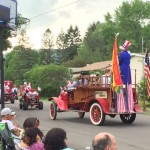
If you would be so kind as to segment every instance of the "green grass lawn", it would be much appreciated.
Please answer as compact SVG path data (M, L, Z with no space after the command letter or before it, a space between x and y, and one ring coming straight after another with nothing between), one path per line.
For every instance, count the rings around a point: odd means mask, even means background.
M43 101L48 101L48 97L41 97L40 99Z

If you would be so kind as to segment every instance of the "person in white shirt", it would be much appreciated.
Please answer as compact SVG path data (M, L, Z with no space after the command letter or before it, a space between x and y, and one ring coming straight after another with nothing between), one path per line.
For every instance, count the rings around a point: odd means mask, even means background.
M110 77L111 73L110 69L105 69L105 73L106 74L102 75L102 87L110 87L111 81L111 75Z
M18 128L14 126L13 122L11 120L11 115L14 115L16 113L14 112L9 108L3 108L1 111L1 123L7 123L8 127L8 128L11 132L13 137L14 137L14 142L16 142L15 138L18 139L20 139L20 132L21 132L19 128L18 130Z
M17 95L18 90L16 86L15 85L12 89L12 93Z

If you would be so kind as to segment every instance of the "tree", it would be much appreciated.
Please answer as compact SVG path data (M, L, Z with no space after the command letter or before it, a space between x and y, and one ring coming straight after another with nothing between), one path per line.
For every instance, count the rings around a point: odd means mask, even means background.
M3 35L4 42L3 43L3 49L4 51L7 50L7 49L12 47L11 43L8 39L17 35L17 32L18 31L20 30L22 26L27 24L30 20L27 18L22 17L22 15L18 13L17 15L16 24L16 25L17 31L14 31L8 30L4 30Z
M32 47L32 43L31 45L30 40L26 33L26 31L27 30L23 29L20 31L20 35L18 37L18 45L19 45L25 48L31 48Z
M143 109L145 112L146 108L146 104L145 103L146 101L150 103L150 98L148 96L147 85L148 87L147 82L147 78L143 77L139 83L137 85L137 99L141 101L143 104Z
M127 39L128 37L132 43L132 52L141 52L141 37L147 37L149 33L144 32L149 30L146 29L149 29L149 25L147 22L149 21L150 15L149 8L150 10L150 2L148 1L145 2L141 0L134 0L129 3L130 2L123 2L121 7L120 7L116 10L115 19L116 23L118 27L118 32L120 32L120 39L123 40Z
M78 49L78 60L80 60L84 61L88 63L96 62L97 61L101 61L105 60L107 55L106 54L106 48L104 38L101 32L100 31L101 24L98 22L96 23L94 23L90 25L86 34L84 38L83 43Z
M45 57L41 58L44 60L41 60L46 62L46 64L49 64L53 62L52 58L53 50L52 52L53 44L53 38L51 30L48 28L43 35L42 42L42 50L39 52Z
M80 45L82 40L81 41L80 35L81 37L80 32L77 26L76 25L74 29L71 25L67 31L66 35L65 36L65 43L67 48L76 46L77 47Z
M105 48L106 47L103 51L104 51L105 60L110 60L112 57L113 41L114 42L115 33L119 32L118 31L116 23L113 18L108 12L105 16L105 22L100 25L99 28L99 32L100 30L102 37L103 35L103 40L105 44Z
M65 41L65 34L63 30L61 28L61 31L57 38L56 43L56 44L58 48L63 50L64 49L66 48Z
M32 84L33 88L38 88L36 87L40 86L42 90L41 93L41 95L46 97L57 96L59 94L60 90L60 86L65 85L67 80L68 80L69 76L68 72L68 68L67 68L63 66L59 66L52 64L48 65L42 66L36 66L31 70L27 72L26 72L24 76L26 80Z
M80 32L77 26L76 25L74 29L72 26L70 26L65 35L63 43L64 43L65 47L64 52L62 58L63 56L63 61L66 62L64 61L72 60L77 54L77 50L80 45L82 41L80 37L81 37Z
M42 48L45 49L49 49L49 50L53 48L53 38L51 30L48 28L43 35L42 42Z
M114 16L113 16L108 13L104 16L106 20L102 23L98 22L91 25L88 29L85 35L83 42L79 48L78 49L78 54L76 60L80 62L83 60L87 61L90 63L94 61L98 61L109 60L112 58L113 40L114 42L115 33L120 33L118 40L118 45L122 45L122 44L127 38L132 43L131 47L131 51L134 52L141 52L141 50L140 50L142 46L141 37L145 38L144 39L144 47L149 47L150 45L150 38L149 40L150 28L149 22L150 14L149 10L150 8L150 2L148 1L145 2L141 0L134 0L131 2L123 2L121 6L115 10L115 12Z
M15 47L13 51L7 55L6 54L5 67L5 79L9 80L13 80L14 81L19 80L21 84L22 83L24 78L23 76L25 72L29 71L34 65L36 65L39 59L38 54L38 52L34 50L32 50L29 48L25 48L22 46L18 46L16 47Z

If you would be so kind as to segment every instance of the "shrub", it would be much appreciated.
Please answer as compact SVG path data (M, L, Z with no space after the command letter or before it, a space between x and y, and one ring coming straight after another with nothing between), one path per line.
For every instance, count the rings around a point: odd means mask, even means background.
M144 100L150 102L150 98L148 98L147 85L148 87L147 83L147 79L145 77L141 79L141 80L137 86L137 96L138 100L143 101Z

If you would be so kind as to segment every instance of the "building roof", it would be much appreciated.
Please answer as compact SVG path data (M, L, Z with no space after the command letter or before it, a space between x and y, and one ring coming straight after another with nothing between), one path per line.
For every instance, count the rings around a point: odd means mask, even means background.
M94 71L107 68L111 69L112 61L113 60L109 60L109 61L96 62L91 64L87 64L86 66L78 68L69 68L75 73L79 73L81 71ZM135 53L131 53L131 57L135 57L135 56L144 58L144 55L142 54Z
M82 71L91 71L103 69L107 68L111 68L111 62L113 61L109 60L111 61L106 61L91 63L93 64L88 64L84 67L78 68L69 68L75 73Z
M131 57L134 57L135 56L144 58L145 56L146 55L135 53L131 53Z
M103 69L112 67L111 66L111 62L113 61L103 61L101 62L96 62L91 64L87 64L86 66L82 68L82 71L90 71Z

